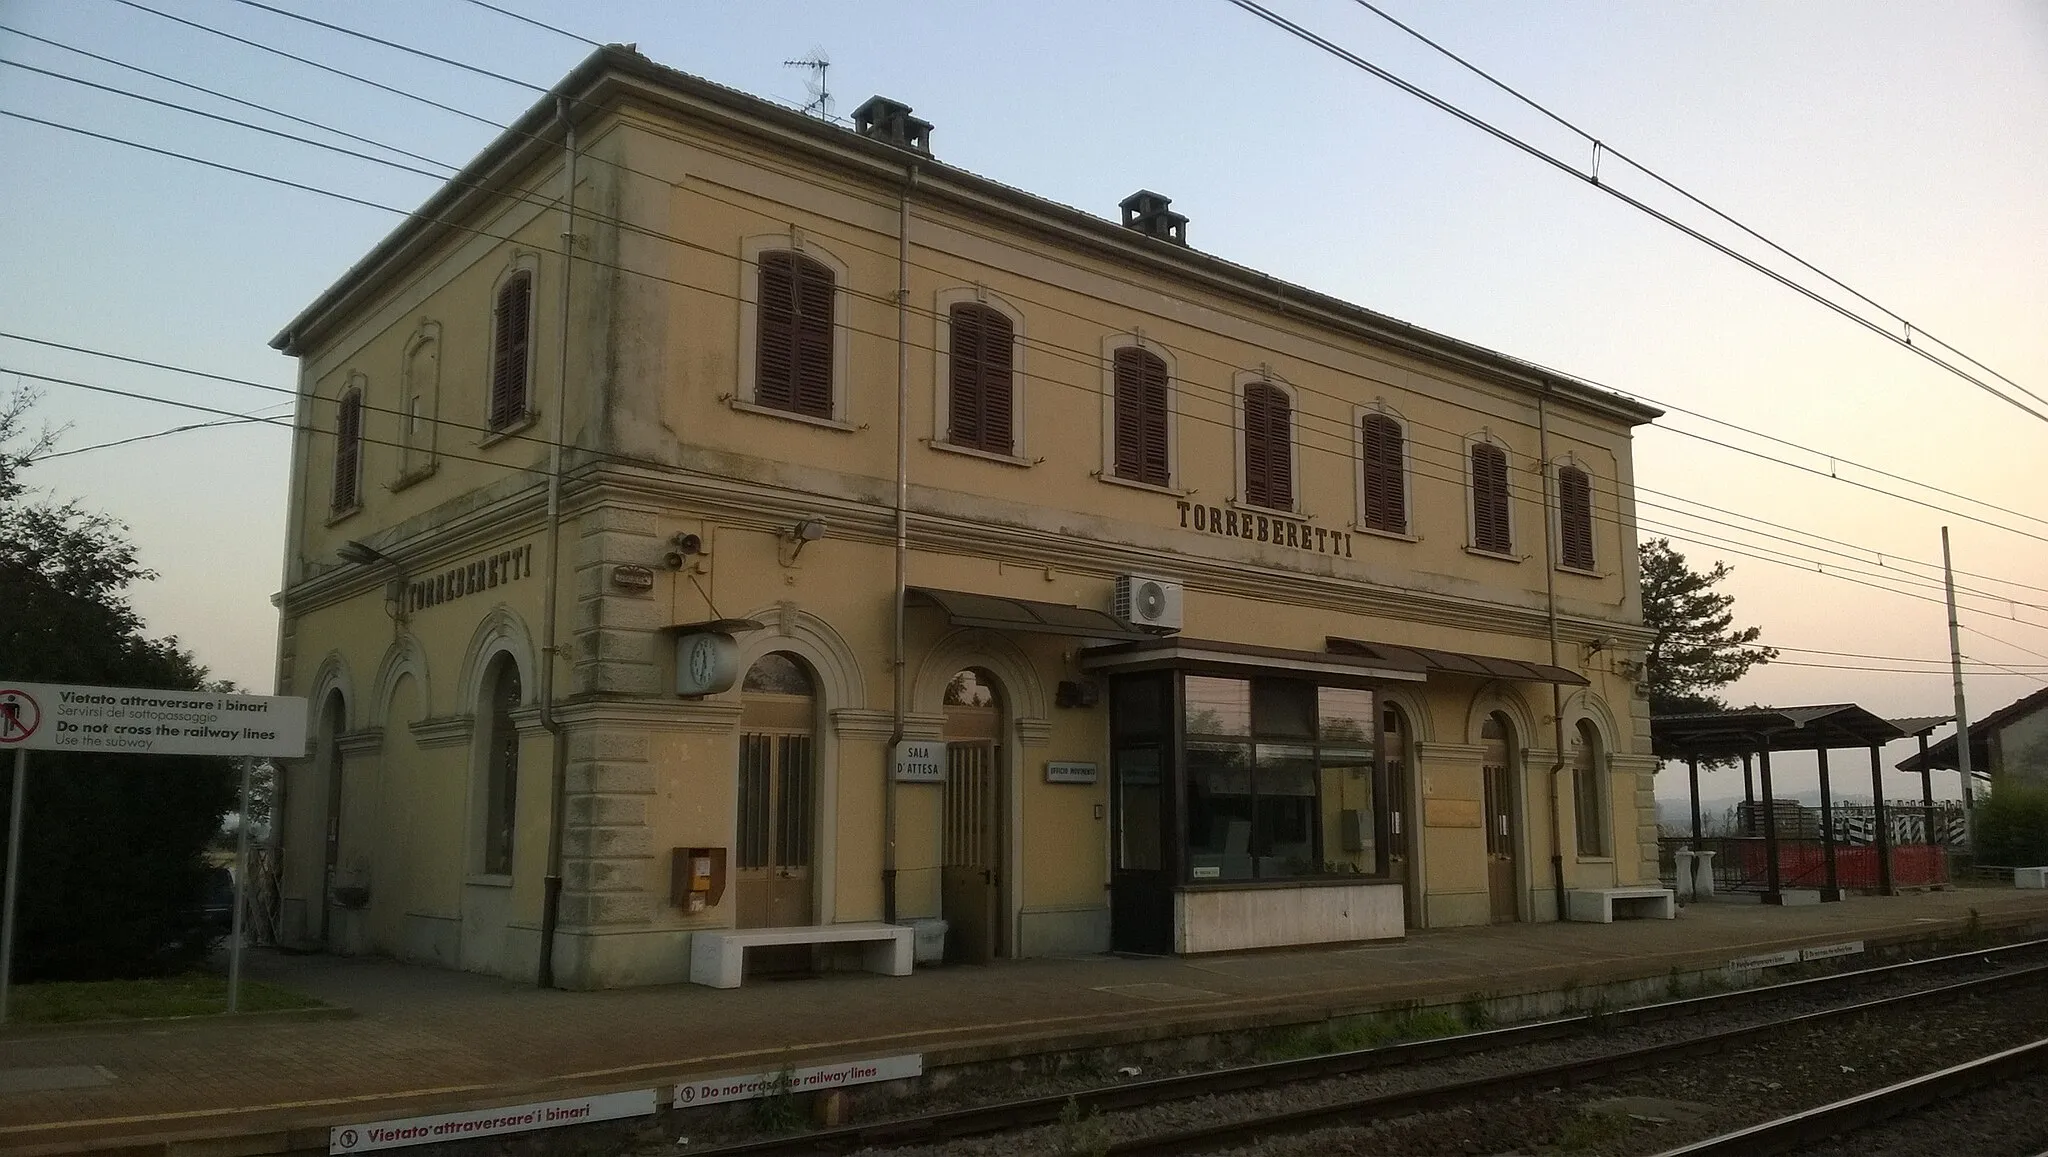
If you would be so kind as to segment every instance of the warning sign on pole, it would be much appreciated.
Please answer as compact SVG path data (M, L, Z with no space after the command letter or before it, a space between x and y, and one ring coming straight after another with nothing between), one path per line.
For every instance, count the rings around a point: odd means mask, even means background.
M90 686L0 682L0 749L112 752L133 754L296 757L305 755L307 702L304 698Z

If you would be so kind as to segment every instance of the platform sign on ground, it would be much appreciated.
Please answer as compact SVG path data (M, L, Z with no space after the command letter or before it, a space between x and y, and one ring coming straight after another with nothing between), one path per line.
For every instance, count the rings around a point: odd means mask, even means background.
M299 757L305 754L307 702L304 698L14 682L0 682L0 749L110 752L163 755Z
M347 1154L509 1134L653 1114L657 1110L656 1090L648 1089L478 1110L337 1126L331 1128L329 1154Z
M1728 967L1734 970L1757 970L1800 963L1800 952L1796 950L1784 951L1754 955L1735 959L1729 962Z
M914 1078L923 1074L922 1054L906 1054L770 1072L705 1078L676 1085L671 1107L680 1108L760 1098L786 1093L805 1093L890 1080Z
M1800 949L1801 962L1807 962L1843 957L1863 953L1865 949L1864 941L1857 940L1835 944Z

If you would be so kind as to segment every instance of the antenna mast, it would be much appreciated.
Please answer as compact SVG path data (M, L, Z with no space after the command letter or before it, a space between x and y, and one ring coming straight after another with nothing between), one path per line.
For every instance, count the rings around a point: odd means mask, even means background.
M783 61L785 67L808 69L812 75L807 81L807 91L811 99L798 111L807 114L812 114L829 121L834 119L831 106L832 98L827 85L827 71L830 65L829 59L823 51L814 49L808 58Z

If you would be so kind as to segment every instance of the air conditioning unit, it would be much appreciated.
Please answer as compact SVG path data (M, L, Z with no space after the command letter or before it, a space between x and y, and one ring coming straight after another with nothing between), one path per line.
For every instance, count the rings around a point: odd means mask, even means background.
M1135 628L1166 633L1177 632L1183 627L1182 586L1176 581L1131 574L1116 576L1111 614L1119 620Z

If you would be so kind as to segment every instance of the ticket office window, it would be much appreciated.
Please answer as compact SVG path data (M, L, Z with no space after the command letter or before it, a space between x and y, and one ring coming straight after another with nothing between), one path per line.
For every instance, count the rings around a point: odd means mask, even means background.
M1190 674L1184 677L1182 725L1186 791L1185 816L1186 882L1192 883L1384 876L1386 839L1379 801L1385 796L1376 752L1378 718L1371 690L1329 687L1292 679L1232 678Z

